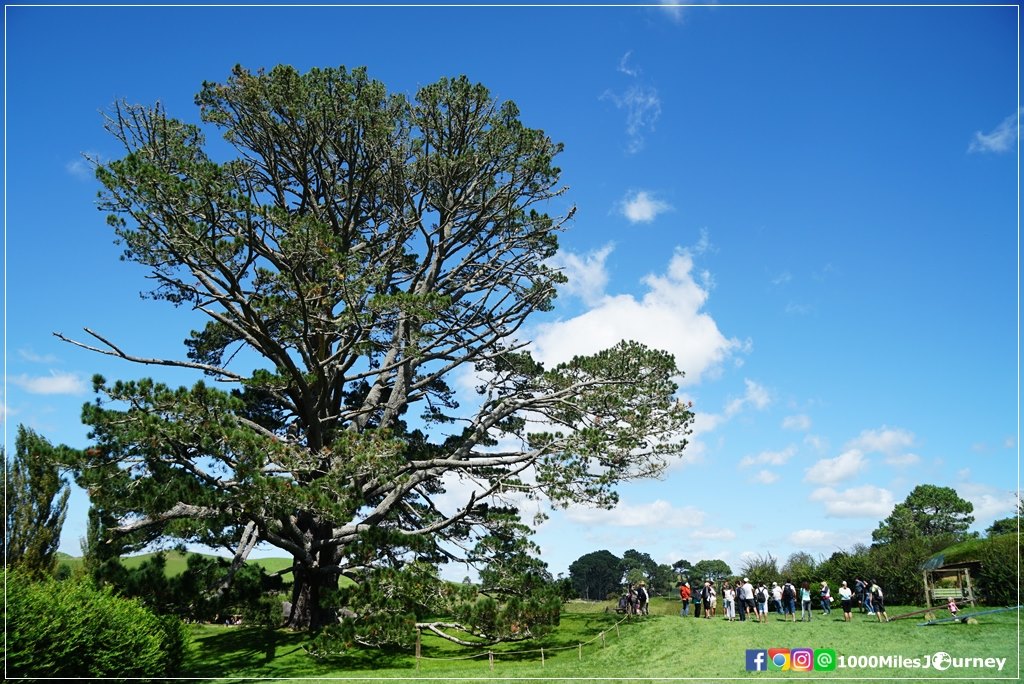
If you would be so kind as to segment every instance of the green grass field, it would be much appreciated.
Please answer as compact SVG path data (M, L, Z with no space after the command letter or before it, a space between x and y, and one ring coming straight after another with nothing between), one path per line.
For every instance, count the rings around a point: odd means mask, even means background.
M927 680L932 678L989 679L1018 679L1018 611L980 616L978 624L953 623L920 628L921 615L884 624L855 612L853 622L843 623L841 611L825 619L818 610L810 623L785 623L773 616L766 625L679 617L677 601L654 599L650 617L631 619L615 626L622 616L602 612L606 604L569 603L558 631L539 641L495 646L493 668L486 649L467 649L424 635L419 668L413 650L357 650L319 659L311 657L303 647L308 638L301 633L203 625L193 627L194 648L185 673L192 677L301 678L409 678L490 680L512 678L542 679L571 678L629 679L634 678L755 678L800 677ZM746 671L746 649L797 648L833 649L844 666L830 672ZM946 670L908 666L915 658L924 666L936 652L948 653L954 660ZM984 666L984 658L1004 659L1002 670ZM890 617L916 609L895 607L889 608ZM891 656L904 667L874 661ZM982 660L966 662L979 667L957 667L961 658Z

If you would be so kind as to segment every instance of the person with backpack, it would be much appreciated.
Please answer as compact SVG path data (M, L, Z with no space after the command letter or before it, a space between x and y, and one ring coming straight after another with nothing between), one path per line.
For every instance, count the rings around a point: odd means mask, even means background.
M784 615L784 621L789 621L790 615L795 623L795 612L796 588L788 578L783 586L782 593L782 599Z
M679 588L680 598L682 603L682 607L680 613L681 617L689 617L689 605L691 597L691 590L688 582L684 582Z
M767 623L769 593L763 581L758 586L755 592L755 607L758 616L759 622Z
M712 600L714 591L711 582L707 579L701 591L701 603L705 619L711 619L713 606Z
M884 603L884 592L875 579L871 580L870 592L872 604L875 613L878 617L878 622L888 622L889 618L886 614Z

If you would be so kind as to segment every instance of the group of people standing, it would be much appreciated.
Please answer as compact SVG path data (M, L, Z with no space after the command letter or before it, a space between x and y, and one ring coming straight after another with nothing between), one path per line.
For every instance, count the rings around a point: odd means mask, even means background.
M721 590L724 607L724 619L745 621L749 618L759 622L766 622L770 611L782 616L784 621L796 621L796 602L800 601L800 620L810 622L812 618L812 591L810 583L804 580L798 588L788 578L781 586L774 581L770 590L763 581L755 587L746 577L732 585L728 580L722 583ZM877 616L880 622L890 620L885 612L883 590L873 578L869 584L857 577L852 590L844 580L837 591L844 616L844 621L851 621L854 600L870 616ZM710 619L717 616L717 591L713 582L708 580L696 590L691 589L689 582L682 583L679 588L680 598L682 602L681 617L688 617L691 601L694 607L694 616ZM824 617L831 614L832 594L827 581L822 581L816 589Z

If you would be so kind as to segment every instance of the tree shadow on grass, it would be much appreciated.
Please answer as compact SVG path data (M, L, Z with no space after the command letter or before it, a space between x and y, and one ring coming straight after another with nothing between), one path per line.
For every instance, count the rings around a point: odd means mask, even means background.
M298 676L319 676L340 671L374 670L383 668L410 669L415 665L407 653L399 650L355 648L320 657L313 657L306 648L310 633L239 627L198 635L193 638L193 654L188 663L188 675L197 677L236 676L262 678L269 676L281 677Z

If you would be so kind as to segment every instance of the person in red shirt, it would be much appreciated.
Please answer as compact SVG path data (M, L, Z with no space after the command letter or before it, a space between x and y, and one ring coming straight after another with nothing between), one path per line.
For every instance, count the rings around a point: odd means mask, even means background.
M691 590L688 582L684 582L680 587L680 596L682 603L682 608L680 614L683 617L689 617L689 604L691 596Z

